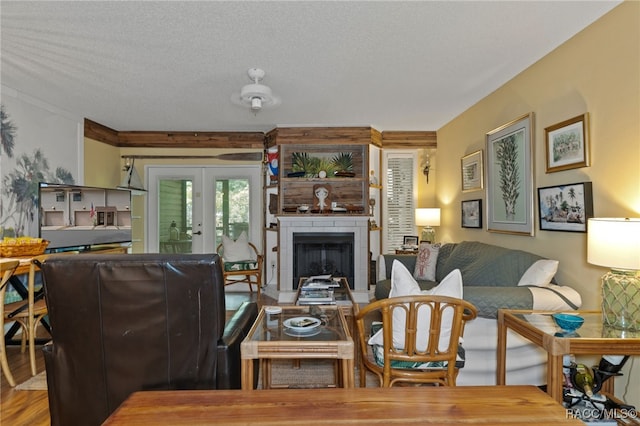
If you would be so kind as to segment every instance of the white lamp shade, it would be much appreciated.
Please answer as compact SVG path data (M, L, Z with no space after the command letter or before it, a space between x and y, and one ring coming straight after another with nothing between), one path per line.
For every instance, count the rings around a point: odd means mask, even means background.
M440 208L419 208L415 210L415 222L417 226L440 226Z
M640 218L594 218L588 220L588 262L592 264L613 268L636 270L640 270Z

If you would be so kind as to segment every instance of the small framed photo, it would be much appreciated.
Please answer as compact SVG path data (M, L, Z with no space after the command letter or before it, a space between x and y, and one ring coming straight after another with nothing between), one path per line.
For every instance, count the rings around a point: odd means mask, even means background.
M410 246L418 246L418 240L419 242L418 236L404 236L403 239L403 246L407 247Z
M579 183L538 188L539 219L540 223L540 230L574 232L587 232L587 219L593 217L592 182L583 182Z
M483 159L482 150L480 150L464 156L461 160L462 190L464 192L468 192L483 189Z
M546 128L545 127L546 153L546 173L549 173L589 166L588 114L586 113Z
M482 199L477 199L475 200L466 200L461 202L461 226L464 228L482 228Z

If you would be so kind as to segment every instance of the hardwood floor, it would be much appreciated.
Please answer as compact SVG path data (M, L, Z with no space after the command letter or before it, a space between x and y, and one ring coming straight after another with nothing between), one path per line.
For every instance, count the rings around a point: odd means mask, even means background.
M16 390L9 385L2 373L0 381L0 425L29 426L50 425L50 422L47 391L38 391ZM19 384L31 378L28 350L23 355L20 351L20 346L7 346L8 362L15 380ZM228 293L226 299L228 317L238 305L246 300L257 300L255 291L252 296L247 293ZM45 370L41 346L36 347L37 371L39 373ZM274 304L277 302L263 294L259 303L264 304ZM46 331L40 330L41 337L47 336Z
M50 425L47 391L18 391L11 387L3 374L0 381L0 424L15 425ZM12 374L17 384L22 383L31 377L30 364L28 350L21 354L20 345L7 346L7 355ZM39 345L36 349L37 373L44 371L44 361L41 349ZM40 338L47 335L46 331L40 330Z

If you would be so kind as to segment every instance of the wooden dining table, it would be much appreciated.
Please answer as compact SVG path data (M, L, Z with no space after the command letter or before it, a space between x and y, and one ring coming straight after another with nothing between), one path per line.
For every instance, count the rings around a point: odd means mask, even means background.
M534 386L486 386L365 388L309 389L274 389L257 392L236 390L213 390L143 391L134 393L102 424L107 425L244 425L296 425L421 424L486 424L490 425L507 424L515 425L526 424L547 425L570 424L583 424L549 396Z

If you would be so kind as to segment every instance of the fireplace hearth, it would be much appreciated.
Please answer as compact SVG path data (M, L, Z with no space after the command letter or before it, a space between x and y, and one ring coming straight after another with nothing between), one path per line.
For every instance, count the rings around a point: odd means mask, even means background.
M353 233L313 232L315 233L294 233L293 238L294 253L293 264L293 274L294 278L293 289L297 288L301 277L321 275L330 275L338 277L346 277L352 289L354 281L354 265L353 252L354 237Z

